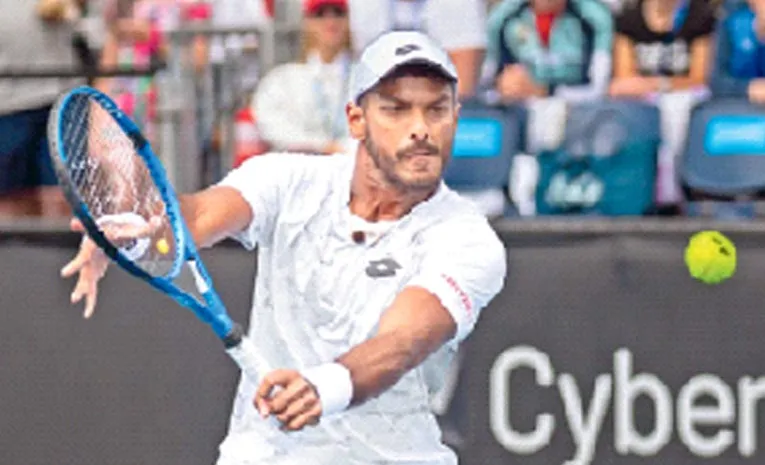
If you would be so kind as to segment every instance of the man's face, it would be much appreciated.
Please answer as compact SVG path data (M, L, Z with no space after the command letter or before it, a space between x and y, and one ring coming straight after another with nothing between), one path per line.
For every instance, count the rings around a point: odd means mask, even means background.
M381 84L364 101L366 128L363 142L372 160L390 185L405 190L430 190L437 187L450 157L457 122L458 110L452 85L445 81L431 77L404 76Z
M540 14L557 13L563 10L566 6L567 0L532 0L531 3L533 9L536 13Z

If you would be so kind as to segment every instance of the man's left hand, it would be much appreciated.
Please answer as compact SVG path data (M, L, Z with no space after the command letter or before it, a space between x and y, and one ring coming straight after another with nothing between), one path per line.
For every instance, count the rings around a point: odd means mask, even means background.
M284 429L291 431L298 431L309 425L317 425L322 413L321 402L314 386L310 383L298 372L294 370L277 370L267 374L261 383L255 396L254 403L256 408L262 416L275 415Z

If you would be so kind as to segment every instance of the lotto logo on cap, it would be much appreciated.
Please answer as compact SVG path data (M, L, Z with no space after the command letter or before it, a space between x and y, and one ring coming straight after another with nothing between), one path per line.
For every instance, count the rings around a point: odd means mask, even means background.
M418 64L430 66L439 71L448 79L457 82L457 72L447 53L426 35L415 31L395 31L383 34L365 48L353 72L350 89L351 91L350 100L355 103L367 92L377 85L381 80L403 65Z

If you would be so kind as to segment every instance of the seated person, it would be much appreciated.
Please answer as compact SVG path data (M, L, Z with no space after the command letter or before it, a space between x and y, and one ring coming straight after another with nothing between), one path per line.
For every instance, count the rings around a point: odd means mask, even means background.
M707 0L637 0L624 9L617 18L616 27L617 31L614 46L614 73L609 94L615 97L640 97L673 90L686 90L705 86L707 65L710 54L710 40L715 24L714 9Z
M616 98L639 98L656 99L661 111L662 143L659 154L656 190L656 202L661 210L673 211L681 199L681 194L675 173L676 160L684 145L691 108L700 100L707 97L707 72L711 51L710 42L716 21L714 5L708 0L636 0L623 9L616 22L617 33L614 45L614 73L609 94Z
M300 62L281 65L270 71L259 84L254 100L254 111L262 137L276 151L297 151L321 154L345 152L352 144L345 118L345 109L351 65L350 38L346 0L305 0L302 36L302 49Z
M506 0L493 9L489 19L489 61L496 70L495 88L501 99L506 102L523 100L529 97L559 96L568 101L593 99L604 95L607 89L611 68L611 55L613 35L613 23L611 14L607 7L598 0Z
M738 1L720 23L720 29L717 35L717 56L711 82L711 90L716 97L735 97L748 98L751 102L759 104L765 103L765 3L761 0Z
M354 50L358 53L381 33L392 30L417 30L427 34L447 51L456 67L459 76L458 93L460 97L468 97L474 94L485 55L486 41L486 3L481 0L349 0L352 39Z

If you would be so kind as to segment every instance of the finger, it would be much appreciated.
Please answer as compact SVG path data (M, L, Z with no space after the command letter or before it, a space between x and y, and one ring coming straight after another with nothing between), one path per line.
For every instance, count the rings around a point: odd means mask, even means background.
M269 398L273 389L278 386L286 386L289 381L289 377L286 376L288 372L285 370L276 370L267 374L263 379L256 392L254 401L256 406L261 405L260 400L264 401ZM268 407L267 402L265 407Z
M76 218L72 218L70 221L70 228L72 231L79 232L85 232L85 230L84 226L80 220Z
M284 388L285 389L275 395L269 402L271 413L279 414L285 411L289 406L303 397L309 394L310 388L303 378L298 378Z
M105 225L102 230L107 239L112 242L123 240L140 238L150 236L152 230L148 223L138 225L134 224Z
M87 319L91 318L94 312L97 298L97 286L95 282L91 282L89 287L85 295L86 303L83 315L84 318Z
M78 252L74 259L73 259L62 268L61 273L61 277L70 277L75 273L80 270L90 261L95 245L88 239L84 239Z
M267 403L264 399L257 397L256 397L254 402L256 409L260 415L264 418L268 416L269 412L268 404Z
M297 431L303 428L307 425L312 424L316 424L320 421L321 410L319 407L315 406L308 411L294 418L288 423L284 425L285 429L292 431Z
M87 292L89 285L89 281L85 275L86 274L80 274L74 289L70 297L72 305L78 303Z
M277 415L278 420L285 425L298 416L311 410L319 401L315 395L304 395L290 403L287 407L281 414Z

